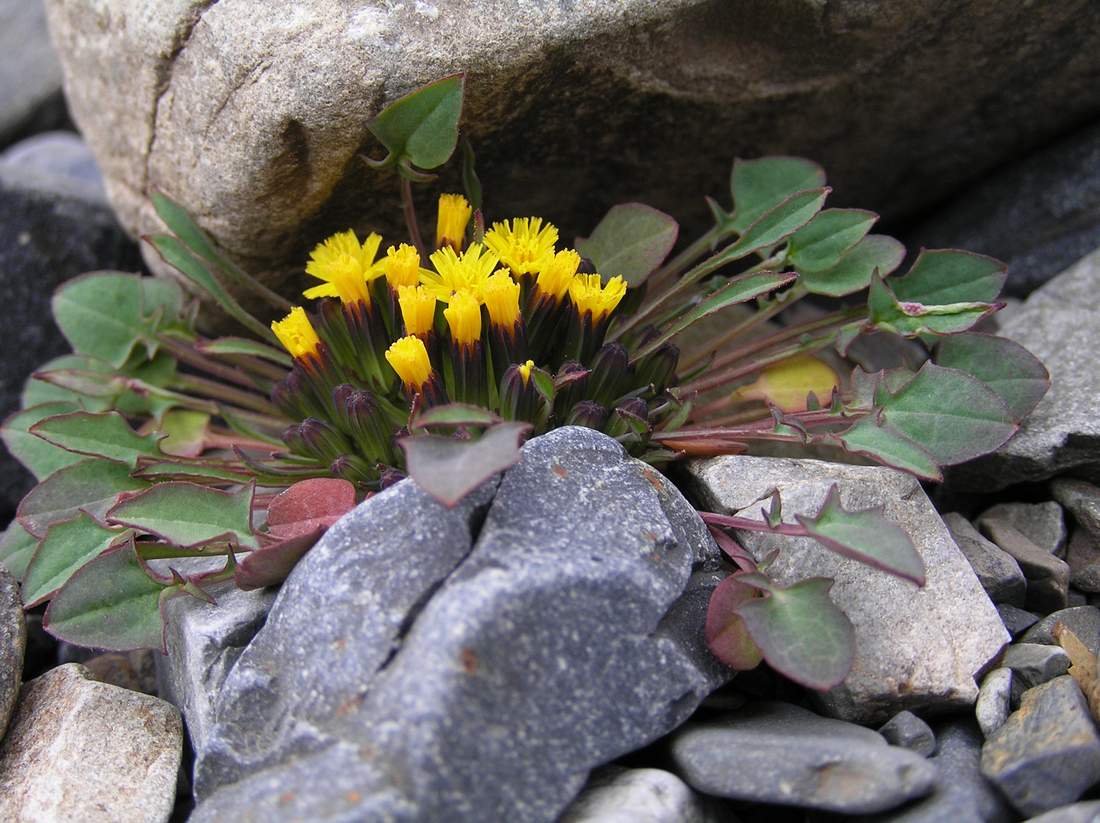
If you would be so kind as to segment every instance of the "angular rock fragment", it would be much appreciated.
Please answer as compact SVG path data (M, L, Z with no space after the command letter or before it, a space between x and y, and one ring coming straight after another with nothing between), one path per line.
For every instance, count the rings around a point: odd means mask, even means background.
M1018 530L1003 521L982 521L981 527L988 537L1000 548L1016 560L1028 581L1025 604L1026 608L1045 613L1065 608L1067 604L1070 570L1064 561L1038 547Z
M1013 502L997 504L983 512L976 521L980 529L985 522L998 522L1013 527L1039 548L1051 554L1061 557L1067 541L1067 531L1063 509L1057 502L1049 501L1035 504Z
M877 730L891 745L908 749L928 758L935 752L936 742L934 734L926 722L909 711L901 711Z
M1027 581L1016 560L993 543L983 537L970 522L957 513L949 513L942 516L959 548L964 554L991 600L998 605L1003 603L1021 607L1025 604Z

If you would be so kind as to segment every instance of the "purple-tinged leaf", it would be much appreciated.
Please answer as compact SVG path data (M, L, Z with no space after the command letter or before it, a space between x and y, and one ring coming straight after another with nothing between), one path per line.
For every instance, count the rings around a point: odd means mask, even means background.
M592 262L597 270L606 278L620 274L630 287L639 286L660 266L676 243L679 227L674 218L652 207L639 203L613 205L588 238L577 238L575 244L578 251Z
M996 299L1002 289L1006 276L1006 264L993 258L961 250L934 250L922 249L908 272L903 276L889 279L893 292L900 301L932 305L978 302L987 303Z
M860 420L848 430L837 437L843 448L852 453L865 456L885 465L905 471L927 480L941 481L943 476L937 462L929 452L896 430L882 423L876 414L872 414Z
M1050 375L1042 362L1021 345L1009 339L985 334L971 333L947 337L938 342L933 359L938 365L963 371L979 379L1002 399L1017 422L1026 418L1050 388Z
M87 515L82 513L71 520L52 524L38 545L27 568L23 585L23 600L28 607L35 606L52 596L79 569L125 536L127 532L120 528L105 528Z
M148 489L151 483L132 477L127 466L119 462L97 459L86 459L56 471L35 487L21 501L17 510L17 519L32 534L39 538L44 537L49 524L71 519L83 510L99 521L122 493Z
M1003 305L980 302L961 302L939 305L935 305L899 300L886 282L877 275L872 278L868 298L870 321L874 328L908 337L928 334L933 335L951 335L966 331L998 309Z
M36 480L41 480L59 469L83 460L82 456L52 444L28 431L39 422L50 417L75 411L79 406L70 402L49 402L19 410L5 419L0 430L4 443L11 455L35 475Z
M287 368L291 368L293 360L284 352L254 340L236 337L224 337L212 340L200 341L195 344L196 349L204 353L219 355L241 355L257 357Z
M491 427L476 441L442 437L434 435L417 435L403 438L400 443L405 452L408 473L418 486L445 506L453 507L467 494L488 479L519 462L522 438L532 429L528 423L506 422Z
M734 206L730 227L741 234L762 215L796 192L823 187L826 180L825 172L820 165L802 158L785 156L775 156L749 160L735 160L731 176L731 190Z
M835 483L830 489L817 515L813 518L796 514L796 518L811 536L827 548L840 554L923 586L925 581L925 566L909 535L896 524L886 519L883 506L855 511L846 511L841 504L838 487Z
M163 483L123 499L107 512L107 522L131 527L149 533L177 546L187 548L224 540L242 547L256 548L259 544L251 528L251 513L254 491L254 483L233 492L222 491L188 482Z
M823 578L808 578L785 588L778 586L761 574L741 574L737 579L764 592L764 597L745 601L737 607L737 612L743 619L752 639L760 649L766 662L778 672L808 688L826 690L840 684L851 670L855 649L854 629L849 619L828 596L834 581Z
M12 521L0 536L0 567L8 571L17 581L21 582L38 543L38 538L26 531L18 521Z
M246 554L237 566L234 573L234 579L238 587L244 590L252 590L280 584L287 577L297 563L315 544L326 531L327 525L317 524L293 536L278 540ZM299 521L297 525L302 525L307 521Z
M744 231L738 240L719 253L713 262L723 265L743 258L755 252L771 248L788 237L810 221L821 209L831 190L826 187L794 193L764 213Z
M424 429L434 426L472 426L485 427L501 422L501 418L491 411L481 406L458 403L452 403L430 407L418 413L410 424L410 428L415 430Z
M827 209L816 215L810 222L791 237L788 260L800 273L806 271L825 271L838 264L842 256L863 239L880 216L873 212L855 209Z
M735 574L721 582L712 593L709 603L704 631L705 640L710 651L724 664L737 671L748 671L759 665L763 655L749 634L746 624L736 610L745 603L760 596L758 590L741 583Z
M196 483L219 484L229 483L240 484L248 483L252 475L227 469L222 466L205 461L198 463L175 462L167 460L148 463L140 462L138 470L133 473L133 477L155 481L176 480L189 480Z
M824 271L800 271L800 282L810 293L836 297L841 297L861 291L868 287L875 272L884 277L899 267L905 256L905 246L895 239L885 235L868 235L843 256L835 266Z
M207 439L211 415L197 411L178 409L164 413L157 431L161 439L156 443L163 454L171 456L194 458L199 456L203 453Z
M356 506L356 494L354 485L346 480L334 478L312 478L295 483L272 500L267 510L267 525L269 534L280 541L313 532L318 528L325 529Z
M138 435L130 426L123 416L116 412L91 413L82 411L77 411L45 418L30 428L31 433L56 446L81 455L99 457L124 463L131 469L135 468L139 457L160 455L156 437L149 435Z

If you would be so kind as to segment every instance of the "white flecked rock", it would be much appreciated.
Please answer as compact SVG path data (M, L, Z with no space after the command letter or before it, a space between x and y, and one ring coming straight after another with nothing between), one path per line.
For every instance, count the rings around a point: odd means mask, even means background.
M633 769L609 767L593 774L585 788L563 813L557 823L721 823L714 801L698 793L671 772L653 768Z

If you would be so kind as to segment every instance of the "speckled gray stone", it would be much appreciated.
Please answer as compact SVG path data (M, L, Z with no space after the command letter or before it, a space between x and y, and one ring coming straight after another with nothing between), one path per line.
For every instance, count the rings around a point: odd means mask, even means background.
M1001 650L1010 637L994 607L930 501L914 477L887 468L833 464L814 460L737 456L694 462L688 468L702 506L718 512L743 512L743 516L760 518L758 499L776 487L782 493L784 521L793 522L794 514L816 515L831 485L838 485L842 504L850 510L885 505L885 516L910 534L925 563L927 582L923 588L831 552L813 540L743 532L739 539L760 559L777 548L781 552L768 572L783 585L818 575L836 580L829 596L846 612L855 627L856 647L854 668L844 682L819 697L826 713L856 722L881 723L902 709L954 709L972 706L979 691L974 679Z
M959 548L967 559L985 590L994 603L1004 603L1023 607L1026 595L1026 579L1016 560L980 534L969 521L957 513L948 513L942 516Z
M1058 622L1062 623L1094 654L1100 653L1100 609L1091 605L1085 605L1064 609L1050 614L1028 629L1018 640L1023 643L1040 643L1050 645L1057 645L1053 632Z
M1066 507L1078 525L1089 533L1095 542L1100 542L1100 487L1084 481L1070 478L1056 478L1051 484L1051 490L1056 499Z
M975 708L975 716L983 735L987 738L1002 726L1011 712L1013 677L1012 669L998 668L988 673L982 682Z
M995 784L1022 815L1035 815L1075 801L1100 778L1100 741L1084 698L1074 680L1067 675L1057 678L1027 691L1018 710L984 743L981 762L982 773Z
M26 628L18 584L6 570L0 567L0 739L2 739L18 697L23 674L23 665L26 643Z
M1100 819L1100 801L1095 800L1076 803L1060 807L1028 820L1027 823L1098 823Z
M931 792L936 769L918 753L887 744L880 734L851 723L822 717L797 706L776 702L755 702L720 720L689 724L672 735L670 752L678 771L690 785L705 793L745 801L865 815L894 807Z
M1027 611L1008 604L997 604L997 610L1006 628L1014 638L1040 620L1039 616Z
M1100 593L1100 543L1084 528L1078 527L1073 530L1066 552L1066 561L1070 568L1070 582L1073 587L1087 593Z
M1013 502L997 504L986 510L976 519L979 526L985 521L999 521L1011 526L1020 532L1038 547L1051 554L1062 556L1067 540L1067 530L1064 513L1061 505L1053 500L1034 504Z
M698 793L671 772L653 768L629 769L611 766L594 772L584 789L559 818L557 823L730 823L731 817L727 811L721 813L715 800Z
M987 520L980 522L981 531L1000 548L1017 561L1027 580L1025 608L1042 613L1047 613L1064 608L1068 605L1069 567L1065 562L1036 545L1021 532L1002 520Z
M1010 646L1001 660L1001 666L1013 671L1012 696L1014 703L1024 691L1067 673L1070 665L1069 657L1060 646L1028 643L1017 643Z
M908 711L901 711L877 730L890 744L911 750L925 757L930 757L936 750L936 741L933 731L925 721Z
M691 598L691 586L713 586L713 578L691 574L717 562L717 551L703 525L676 489L648 466L625 457L619 444L589 429L563 428L527 443L520 463L450 511L405 481L372 498L337 523L287 578L262 629L237 662L219 694L205 765L198 773L203 796L191 822L297 820L323 821L384 819L541 821L553 819L574 798L592 768L664 735L685 720L707 693L730 677L701 644L706 597ZM684 600L698 604L692 621L674 608Z

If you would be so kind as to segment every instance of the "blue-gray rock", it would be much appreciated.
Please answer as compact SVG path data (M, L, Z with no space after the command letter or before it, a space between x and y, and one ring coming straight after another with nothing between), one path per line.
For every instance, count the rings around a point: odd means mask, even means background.
M0 164L23 169L37 174L41 188L48 189L52 182L60 192L65 193L73 187L79 187L89 200L99 200L106 204L106 193L101 174L95 159L87 145L77 134L67 131L54 131L34 135L10 146L0 153Z
M975 708L975 716L983 735L987 738L1000 728L1007 719L1011 711L1013 682L1013 671L1007 668L997 668L987 674L982 682Z
M997 504L982 512L976 520L979 526L988 521L1001 522L1013 527L1038 547L1049 553L1062 557L1068 536L1063 507L1053 500L1034 504L1014 502Z
M1056 478L1051 484L1051 490L1056 499L1070 512L1079 527L1089 533L1095 542L1100 542L1100 487L1084 481L1071 478Z
M983 745L981 763L982 773L995 784L1021 814L1034 815L1075 801L1100 779L1100 740L1084 699L1075 681L1067 675L1057 678L1025 692L1019 709Z
M1100 801L1095 800L1076 803L1060 807L1030 819L1025 823L1100 823Z
M1025 600L1027 583L1024 574L1016 560L980 534L968 520L957 513L943 514L943 519L956 543L970 564L984 589L995 604L1005 603L1023 607Z
M926 722L911 712L907 711L901 711L877 730L891 745L908 749L929 758L936 751L936 741L933 731Z
M50 42L46 25L44 3L27 0L0 0L0 146L5 145L20 135L60 126L68 119L61 89L61 69Z
M1066 608L1068 604L1068 591L1070 572L1069 566L1062 560L1037 546L1021 532L1002 520L984 520L980 524L983 533L999 547L1017 561L1027 580L1025 607L1038 612L1047 613Z
M891 809L907 801L928 794L934 784L935 768L919 754L887 744L881 735L857 725L817 715L798 706L776 702L755 702L720 720L689 724L672 735L669 751L678 772L691 786L707 794L745 801L855 814L864 814Z
M1070 568L1070 581L1072 586L1086 593L1100 593L1100 543L1086 528L1078 527L1074 529L1066 551L1066 561Z
M1009 669L1013 672L1012 687L1012 698L1014 703L1027 690L1067 673L1070 665L1069 657L1060 646L1028 643L1017 643L1009 646L1000 663L1002 667Z
M590 430L566 427L527 443L520 463L448 511L407 480L372 498L337 523L288 576L261 630L241 655L215 699L215 723L197 768L196 785L202 799L191 821L369 820L536 821L555 819L581 789L590 769L655 740L680 724L728 674L699 642L706 613L698 607L692 621L675 607L692 585L713 586L713 577L691 574L717 565L717 550L697 515L675 489L650 467L626 457L618 443ZM706 604L689 591L687 602Z
M1033 613L1008 604L997 604L997 610L1006 628L1014 638L1040 620L1039 616Z
M0 740L3 735L15 706L23 676L23 666L27 634L18 584L6 570L0 567Z
M1060 622L1073 633L1093 654L1100 653L1100 609L1091 605L1085 605L1064 609L1050 614L1028 629L1018 640L1024 643L1038 643L1050 645L1058 645L1054 635L1055 626Z
M936 769L935 790L930 796L897 810L866 818L860 818L861 823L965 823L1009 823L1017 819L999 794L981 774L979 764L981 755L982 737L973 722L955 719L938 723L934 729L938 743L937 753L930 760Z
M556 823L736 823L736 819L729 812L718 808L718 801L698 793L669 771L651 768L629 769L611 766L595 771L584 789L562 814Z

